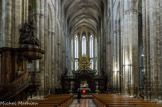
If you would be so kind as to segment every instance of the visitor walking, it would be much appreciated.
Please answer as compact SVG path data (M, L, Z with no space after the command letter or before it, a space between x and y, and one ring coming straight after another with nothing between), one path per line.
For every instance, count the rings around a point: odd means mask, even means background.
M82 91L78 90L78 96L77 94L78 103L80 103L81 96L81 92Z

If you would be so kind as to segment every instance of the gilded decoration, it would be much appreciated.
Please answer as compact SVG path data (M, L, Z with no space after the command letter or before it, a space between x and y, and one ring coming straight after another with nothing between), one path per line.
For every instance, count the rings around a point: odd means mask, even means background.
M88 56L87 55L85 56L80 56L79 59L79 65L78 63L79 67L79 70L90 70L90 61Z

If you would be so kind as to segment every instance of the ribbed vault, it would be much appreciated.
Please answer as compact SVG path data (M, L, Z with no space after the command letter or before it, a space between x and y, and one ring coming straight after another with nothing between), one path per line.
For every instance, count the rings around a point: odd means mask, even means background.
M68 26L71 31L72 32L76 31L75 30L84 26L86 26L90 28L95 32L97 31L97 27L100 25L101 21L102 9L103 5L103 1L101 0L64 0L63 5L64 3L65 14Z

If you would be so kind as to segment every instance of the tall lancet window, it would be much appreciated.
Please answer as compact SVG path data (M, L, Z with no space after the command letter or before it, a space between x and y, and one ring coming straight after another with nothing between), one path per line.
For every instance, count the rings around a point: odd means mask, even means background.
M75 60L75 70L78 70L78 60Z
M78 36L76 34L75 39L75 58L78 58Z
M94 67L94 63L92 58L90 61L91 66L90 64L90 67L93 71Z
M91 66L90 67L93 71L94 67L94 62L93 55L94 57L93 52L93 48L94 50L93 43L93 36L91 35L89 40L91 40L89 42L90 46L89 44L90 48L89 46L90 52L89 50L90 54L90 60Z
M93 58L93 38L91 34L90 39L90 58Z
M78 36L76 34L75 39L75 43L74 41L75 45L74 43L75 47L75 70L78 70L78 47L79 49L78 44Z
M82 41L82 55L86 55L86 38L85 34L83 34Z

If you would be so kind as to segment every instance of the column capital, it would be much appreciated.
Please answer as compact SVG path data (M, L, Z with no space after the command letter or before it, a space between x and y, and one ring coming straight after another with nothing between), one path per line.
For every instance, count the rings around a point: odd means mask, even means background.
M126 15L131 13L134 14L138 15L139 14L138 10L134 9L128 9L130 10L125 10L125 13L124 14Z
M113 33L114 34L118 33L120 30L114 30Z

